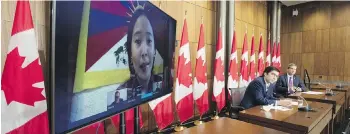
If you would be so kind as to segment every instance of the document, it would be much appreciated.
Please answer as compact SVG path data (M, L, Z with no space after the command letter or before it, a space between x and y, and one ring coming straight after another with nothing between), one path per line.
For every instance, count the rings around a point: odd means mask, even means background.
M312 94L317 95L324 94L324 92L320 92L312 91L306 91L308 92L303 92L301 93L308 94Z

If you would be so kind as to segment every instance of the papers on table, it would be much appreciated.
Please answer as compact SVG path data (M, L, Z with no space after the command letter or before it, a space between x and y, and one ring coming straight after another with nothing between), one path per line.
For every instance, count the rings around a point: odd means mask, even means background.
M261 107L263 108L262 109L266 111L268 111L272 109L276 110L285 111L291 110L292 109L282 106L277 106L269 105L265 105Z
M308 92L303 92L301 93L308 94L312 94L317 95L324 94L324 92L320 92L312 91L306 91Z
M298 102L294 101L291 101L291 105L298 105Z

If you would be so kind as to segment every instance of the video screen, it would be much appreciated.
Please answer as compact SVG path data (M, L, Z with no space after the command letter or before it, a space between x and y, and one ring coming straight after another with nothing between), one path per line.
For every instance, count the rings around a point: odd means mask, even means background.
M57 1L53 2L52 29L52 39L53 47L52 52L54 72L54 90L54 115L55 133L67 133L92 123L109 117L141 104L160 97L172 92L171 67L173 63L173 54L175 42L176 28L176 20L171 17L155 6L151 3L146 1Z

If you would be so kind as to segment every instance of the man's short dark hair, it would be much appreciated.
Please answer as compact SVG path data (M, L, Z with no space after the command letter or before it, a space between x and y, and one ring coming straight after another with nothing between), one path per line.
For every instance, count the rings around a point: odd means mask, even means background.
M271 72L271 71L275 71L280 72L279 69L273 66L269 66L265 68L262 75L263 77L266 72L267 74Z
M117 92L116 90L115 95L120 92L118 90Z

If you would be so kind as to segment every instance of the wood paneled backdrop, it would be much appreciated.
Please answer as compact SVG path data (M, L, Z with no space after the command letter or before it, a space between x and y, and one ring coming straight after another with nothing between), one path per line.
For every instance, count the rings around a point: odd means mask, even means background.
M281 34L281 56L282 68L284 71L287 67L288 63L293 62L298 65L297 74L303 76L303 70L307 69L311 79L315 79L337 81L350 81L350 18L348 17L350 13L350 2L311 2L289 7L282 7ZM292 10L297 8L299 12L298 16L292 16Z
M191 53L192 73L194 73L195 61L201 18L203 16L205 35L205 41L207 65L207 76L210 96L212 92L213 76L213 66L215 54L216 40L217 30L216 25L216 14L218 10L218 2L208 1L152 1L152 3L158 7L161 5L161 9L177 20L176 35L177 45L180 41L185 11L187 11L187 21ZM267 31L268 25L267 2L263 1L258 2L244 1L235 1L235 26L237 37L238 58L240 59L241 56L242 46L245 30L247 24L247 30L248 48L250 54L251 38L254 33L255 39L255 57L257 62L259 38L261 32L262 33L264 44L264 49L266 50L267 39L268 35ZM35 24L35 32L37 37L40 56L42 63L46 63L46 49L50 42L49 38L50 34L50 2L31 1L31 6L34 24ZM1 9L2 32L1 36L2 40L1 51L1 67L3 68L6 56L15 11L16 3L15 1L2 1ZM156 128L154 116L148 104L141 105L144 125L142 129L143 132L152 130ZM111 123L111 121L107 119L106 124L107 133L117 133L118 131ZM177 61L179 46L178 44L175 51L175 64ZM44 66L44 71L45 73L48 69ZM301 57L299 53L299 59L297 58L300 62ZM350 59L350 54L348 54L347 59ZM338 52L333 55L339 56ZM302 37L293 37L299 39ZM350 74L350 70L346 73ZM173 115L177 118L176 114Z

